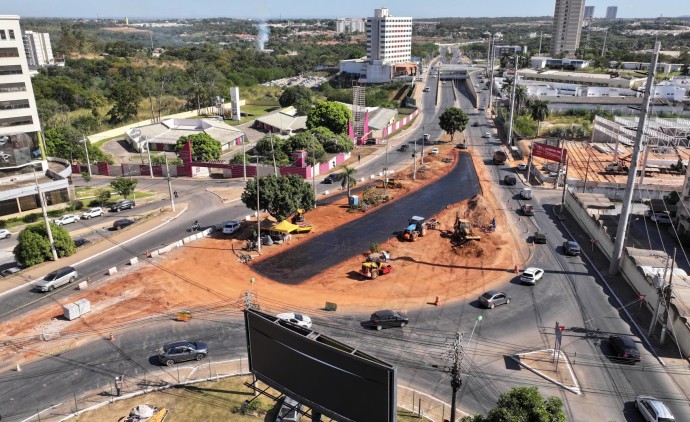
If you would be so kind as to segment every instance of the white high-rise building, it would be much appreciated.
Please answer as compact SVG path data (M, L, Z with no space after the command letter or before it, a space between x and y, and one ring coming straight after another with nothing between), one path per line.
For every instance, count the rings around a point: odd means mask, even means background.
M341 18L336 20L336 33L345 33L347 32L352 33L359 32L363 33L366 29L366 20L362 18L349 18L345 19Z
M390 16L387 8L375 9L374 17L367 18L367 58L370 64L379 61L385 64L397 63L410 61L411 57L412 17L396 17Z
M551 52L553 56L557 56L562 52L568 52L569 55L574 55L579 45L584 12L585 0L556 0L553 24Z
M606 15L606 19L616 19L617 17L617 6L610 6L608 7L607 8Z
M33 68L44 66L48 64L54 64L52 48L50 41L50 37L49 33L41 33L30 31L25 31L23 36L24 48L27 60L29 66Z

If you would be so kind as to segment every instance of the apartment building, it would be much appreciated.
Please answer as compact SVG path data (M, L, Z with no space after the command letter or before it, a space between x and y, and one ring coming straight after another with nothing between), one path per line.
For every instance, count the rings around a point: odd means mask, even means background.
M374 17L369 17L366 24L367 34L367 58L370 63L378 61L388 64L406 62L410 61L411 55L412 17L395 17L390 15L387 8L375 9Z
M51 64L54 64L52 48L50 41L50 37L49 33L40 33L32 31L25 31L23 37L24 49L29 68L35 68Z
M336 20L336 33L352 33L359 32L363 33L366 29L366 20L362 18L341 18Z
M551 52L552 56L557 56L563 52L567 52L569 55L573 55L579 46L582 25L584 13L585 0L556 0L553 24Z
M612 20L617 18L617 13L618 7L616 6L608 6L606 12L606 19L610 19Z
M595 10L595 6L585 6L584 13L584 18L587 19L593 19Z

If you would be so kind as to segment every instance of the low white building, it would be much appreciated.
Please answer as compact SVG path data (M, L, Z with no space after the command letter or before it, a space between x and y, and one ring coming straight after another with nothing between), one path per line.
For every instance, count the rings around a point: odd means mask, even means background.
M590 63L586 60L565 58L561 59L554 58L548 57L531 57L531 68L542 69L546 68L550 66L559 67L565 66L566 67L571 67L575 69L581 69L589 67Z
M179 137L203 133L220 142L223 151L234 145L240 145L246 139L246 135L240 130L221 121L210 119L187 119L173 118L144 126L132 128L125 132L126 140L137 152L147 151L147 147L152 151L174 151Z

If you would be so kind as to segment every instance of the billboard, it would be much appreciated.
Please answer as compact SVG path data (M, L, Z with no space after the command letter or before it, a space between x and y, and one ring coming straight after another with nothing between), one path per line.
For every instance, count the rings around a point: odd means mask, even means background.
M541 143L534 143L533 148L533 155L537 157L541 157L549 160L556 161L565 161L567 156L567 150L557 147Z
M261 381L289 396L318 413L340 421L383 422L396 420L396 369L391 365L360 352L353 348L316 332L287 323L272 316L255 310L244 310L250 371Z

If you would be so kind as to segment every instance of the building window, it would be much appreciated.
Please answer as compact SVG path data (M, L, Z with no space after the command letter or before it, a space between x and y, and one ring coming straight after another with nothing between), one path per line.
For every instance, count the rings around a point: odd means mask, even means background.
M11 65L9 66L0 66L0 75L7 75L22 74L22 70L20 65Z
M0 40L5 40L7 39L6 36L5 30L0 30Z
M23 116L19 117L0 119L0 127L8 127L33 124L33 120L31 116Z
M4 84L0 84L0 93L7 92L17 92L26 91L26 87L24 83L8 83Z
M13 40L15 39L15 37L14 30L10 30L8 31L9 33L9 38Z
M19 57L18 49L16 48L0 48L0 57Z

